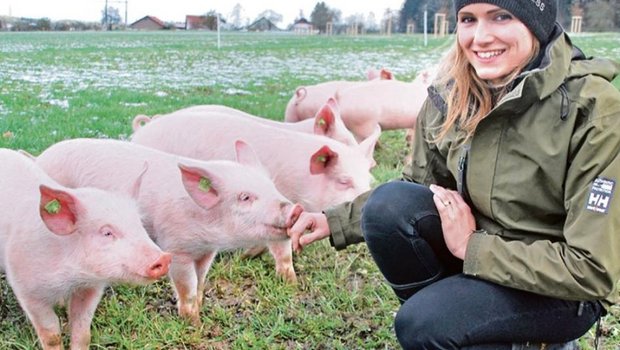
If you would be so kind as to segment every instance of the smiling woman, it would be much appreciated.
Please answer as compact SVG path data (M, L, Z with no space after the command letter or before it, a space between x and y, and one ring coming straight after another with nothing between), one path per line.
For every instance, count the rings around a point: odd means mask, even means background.
M305 246L326 236L337 250L364 240L382 274L402 305L395 318L395 334L404 349L573 349L573 340L580 337L617 302L616 282L620 279L620 240L616 232L620 224L620 203L612 196L620 173L620 92L610 83L620 72L620 64L604 59L587 58L556 22L556 0L456 0L457 39L442 65L416 122L412 165L404 170L404 180L385 183L347 203L316 213L303 212L290 232L294 246Z

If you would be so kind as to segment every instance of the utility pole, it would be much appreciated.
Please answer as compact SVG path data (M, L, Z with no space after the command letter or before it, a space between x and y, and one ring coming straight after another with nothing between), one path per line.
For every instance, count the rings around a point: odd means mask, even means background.
M220 29L220 15L218 11L217 16L217 46L218 50L219 50L221 46Z
M104 17L104 23L106 30L109 30L109 25L108 8L108 0L105 0Z
M428 44L428 33L427 35L428 27L428 14L427 5L425 5L424 10L424 46L426 47Z

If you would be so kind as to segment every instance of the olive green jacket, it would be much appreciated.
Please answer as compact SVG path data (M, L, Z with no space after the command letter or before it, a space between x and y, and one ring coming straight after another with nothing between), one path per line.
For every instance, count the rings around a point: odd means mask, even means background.
M424 141L433 139L444 118L445 102L433 87L418 119L416 131L412 166L404 171L404 180L425 184L436 184L459 191L470 205L476 218L477 229L469 240L462 273L500 284L536 293L569 300L603 300L606 306L615 301L616 283L620 278L620 194L615 194L620 176L620 92L610 83L620 71L620 65L609 60L585 58L564 33L559 33L546 50L538 67L522 73L515 86L480 123L473 137L463 145L463 133L455 129L439 144ZM338 249L363 240L359 223L362 207L367 197L368 192L355 200L326 211L333 245Z

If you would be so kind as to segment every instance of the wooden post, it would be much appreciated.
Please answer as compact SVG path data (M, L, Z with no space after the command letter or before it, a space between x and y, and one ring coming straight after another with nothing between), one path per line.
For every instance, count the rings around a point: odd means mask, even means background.
M415 32L415 22L411 21L408 21L407 26L406 33L409 34L414 34Z
M572 16L571 21L571 32L574 33L581 33L582 29L582 21L583 17L581 16Z
M446 14L444 13L437 13L435 14L434 23L434 36L437 37L443 37L446 35L447 31L447 27Z
M333 35L333 21L332 23L331 21L326 23L326 35Z

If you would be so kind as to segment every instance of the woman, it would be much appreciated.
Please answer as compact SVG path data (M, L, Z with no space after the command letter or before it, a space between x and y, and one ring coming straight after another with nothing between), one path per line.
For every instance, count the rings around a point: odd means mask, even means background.
M389 182L349 203L318 213L304 213L289 232L296 250L326 236L337 249L365 240L376 263L402 304L395 321L396 336L404 349L484 349L559 348L588 331L617 297L616 283L620 277L620 204L614 192L620 171L620 92L610 84L620 66L607 60L585 58L556 23L556 0L456 0L457 41L445 61L443 79L434 83L417 122L412 166L404 172L404 181Z

